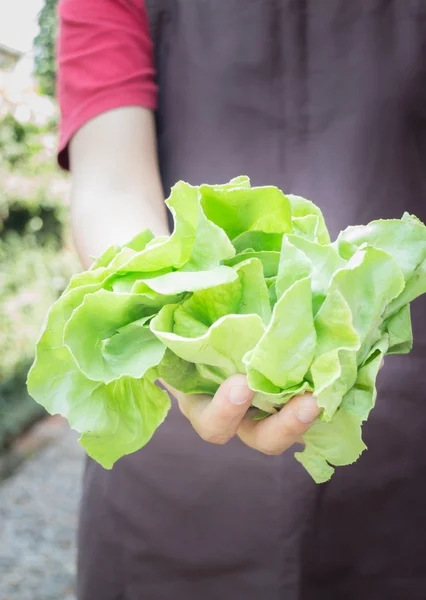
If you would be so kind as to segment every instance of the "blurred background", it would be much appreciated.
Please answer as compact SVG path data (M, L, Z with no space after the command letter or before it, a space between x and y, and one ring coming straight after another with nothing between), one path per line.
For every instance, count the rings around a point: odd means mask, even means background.
M48 308L65 288L72 273L80 268L71 244L67 204L69 180L56 166L57 123L58 113L54 98L55 88L55 72L56 0L0 0L0 600L53 600L73 598L76 514L83 456L75 440L62 421L47 417L41 408L27 395L25 385L28 369L33 359L35 343Z

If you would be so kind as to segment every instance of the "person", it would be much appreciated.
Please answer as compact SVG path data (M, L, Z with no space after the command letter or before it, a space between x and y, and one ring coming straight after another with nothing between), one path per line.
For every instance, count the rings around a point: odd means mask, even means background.
M328 0L324 2L273 0L59 0L58 87L61 118L59 164L72 172L71 214L76 245L85 267L111 243L122 243L147 226L159 235L168 232L164 200L175 181L221 183L246 173L255 185L271 184L319 203L334 236L347 225L400 216L405 209L425 221L426 159L426 9L422 0ZM251 397L243 374L224 383L214 399L179 397L168 418L145 449L120 460L110 472L88 459L85 475L79 533L78 600L242 599L247 600L424 600L426 593L426 512L424 508L426 457L424 450L426 341L425 299L414 303L412 320L417 342L410 357L390 357L381 375L378 404L363 432L369 449L354 466L339 469L330 483L317 487L286 449L298 440L319 412L311 396L296 398L279 414L255 425L244 419Z

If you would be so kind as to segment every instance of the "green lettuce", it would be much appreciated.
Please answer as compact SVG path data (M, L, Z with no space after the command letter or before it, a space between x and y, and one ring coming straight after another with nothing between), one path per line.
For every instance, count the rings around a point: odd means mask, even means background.
M365 450L361 428L376 403L376 379L385 354L408 354L413 344L409 303L426 292L426 227L415 217L405 213L401 219L379 220L363 226L347 227L332 244L321 209L307 199L285 194L273 186L253 187L244 175L221 185L194 186L178 181L166 202L175 222L171 236L156 237L146 229L122 246L113 245L97 258L90 269L73 277L64 293L50 309L37 344L34 362L28 376L28 392L52 414L62 414L81 435L80 441L89 455L108 469L124 455L135 452L147 444L166 417L171 404L168 394L156 383L159 378L182 393L213 395L230 374L245 373L254 396L249 418L266 419L296 395L313 392L323 413L304 437L305 448L295 456L317 483L329 480L336 467L354 463Z

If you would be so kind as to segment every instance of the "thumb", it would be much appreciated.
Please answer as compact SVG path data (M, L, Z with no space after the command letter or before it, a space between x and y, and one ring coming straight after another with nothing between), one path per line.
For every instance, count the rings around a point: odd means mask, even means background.
M321 412L314 397L310 393L304 395L295 397L290 401L277 413L261 421L250 421L245 419L242 423L238 433L243 442L250 446L267 454L280 454L295 443L300 440L300 438L312 425Z
M251 403L254 394L248 385L246 376L238 374L232 376L222 384L213 398L199 398L193 399L187 396L187 403L185 407L185 411L194 428L203 439L211 443L223 444L230 440L236 433Z

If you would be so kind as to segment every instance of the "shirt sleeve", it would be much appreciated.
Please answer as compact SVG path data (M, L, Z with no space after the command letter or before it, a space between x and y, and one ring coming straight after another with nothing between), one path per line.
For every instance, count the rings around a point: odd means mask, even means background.
M155 109L157 98L152 43L150 38L148 18L143 0L60 0L58 9L59 27L57 50L57 91L61 117L58 157L59 166L69 169L68 145L75 132L89 120L106 111L123 106L140 106Z

